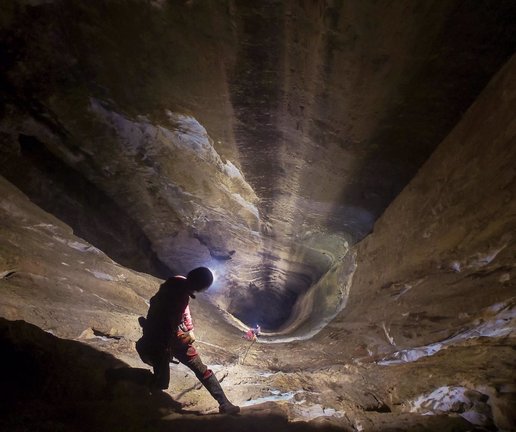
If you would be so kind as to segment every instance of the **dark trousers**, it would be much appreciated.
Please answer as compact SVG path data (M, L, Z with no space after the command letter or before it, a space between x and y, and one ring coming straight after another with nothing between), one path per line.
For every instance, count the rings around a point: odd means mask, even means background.
M170 371L169 364L173 357L192 370L201 383L202 383L214 374L202 361L199 355L193 345L183 343L179 340L174 340L172 344L168 347L158 347L150 345L142 338L136 344L136 348L142 360L153 367L154 377L152 387L160 389L168 389L170 378Z

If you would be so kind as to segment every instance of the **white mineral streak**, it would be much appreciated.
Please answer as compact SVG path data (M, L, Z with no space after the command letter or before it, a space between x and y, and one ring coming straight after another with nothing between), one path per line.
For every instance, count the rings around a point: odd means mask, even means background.
M388 341L392 346L396 346L395 341L394 343L394 339L389 333L389 331L386 326L385 322L382 322L382 327L383 329L385 334Z
M151 158L159 149L155 148L157 143L170 150L171 157L186 152L196 159L200 159L210 165L230 180L235 180L249 192L253 190L245 181L244 177L238 168L230 161L223 162L216 150L205 128L193 117L177 113L166 111L171 127L157 126L141 118L137 121L130 120L122 115L104 108L100 101L91 98L91 110L116 131L129 154L136 155L140 149L144 151L144 158Z
M293 407L293 411L295 415L293 419L294 421L299 420L307 421L312 420L319 417L328 417L341 418L345 416L344 412L336 410L332 408L325 407L319 404L315 404L305 405L304 402L306 401L297 402Z
M111 304L109 305L116 306L113 303L100 296L99 295L94 293L93 296L94 296L106 303Z
M272 401L274 402L281 401L288 401L293 399L296 394L300 393L300 391L295 392L293 391L283 393L278 390L270 390L270 396L261 397L256 399L252 399L244 402L239 405L242 406L250 406L259 404Z
M228 160L224 166L224 170L226 174L230 177L232 177L240 179L244 181L242 174L238 168L232 163Z
M68 241L67 244L70 247L74 249L78 250L82 252L88 251L90 247L90 245L75 241Z
M257 208L254 204L247 201L239 194L235 193L231 195L237 203L243 208L247 210L255 216L258 221L259 219L259 212Z
M237 167L230 161L223 162L205 128L192 116L167 111L168 120L165 125L154 124L142 116L132 119L108 109L99 101L92 98L90 102L90 110L97 115L103 123L114 130L122 147L118 150L135 160L136 168L143 181L153 185L153 194L156 194L173 209L176 214L185 224L203 230L205 220L213 218L220 208L229 209L224 216L224 224L238 226L246 232L250 228L255 230L259 223L259 213L254 203L258 200L253 190ZM144 163L137 162L138 158Z
M67 240L59 236L55 235L54 234L53 239L62 244L64 244L71 248L79 251L85 253L87 252L96 254L97 255L104 255L102 251L95 247L91 245L77 241L71 240Z
M53 232L55 232L59 228L54 225L46 223L41 223L33 225L34 228L43 228Z
M358 431L356 432L361 432L365 429L364 428L360 421L358 420L356 420L355 423L355 429Z
M471 328L463 331L445 340L428 345L414 348L397 351L389 357L377 363L381 365L388 365L412 362L424 357L432 356L441 350L448 347L471 339L475 339L481 337L503 337L514 334L516 330L516 310L514 306L515 300L512 299L504 303L498 303L486 309L486 316L484 318L473 321Z
M117 280L110 275L102 272L87 269L88 272L94 275L94 277L100 280L108 281L112 281Z
M460 272L467 269L477 270L490 264L498 255L502 251L507 247L507 243L504 243L496 247L491 248L485 251L479 252L461 261L452 261L449 265L450 269L456 272Z
M488 425L492 422L491 408L484 402L480 402L479 397L470 397L467 395L473 396L480 393L463 387L455 387L443 386L428 394L422 395L412 401L408 401L408 406L409 412L416 413L420 413L424 415L436 415L450 413L457 413L471 423L477 425Z

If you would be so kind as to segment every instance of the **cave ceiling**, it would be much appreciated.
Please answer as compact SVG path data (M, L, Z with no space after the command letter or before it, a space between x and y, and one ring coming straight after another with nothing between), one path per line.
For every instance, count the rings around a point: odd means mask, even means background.
M270 331L292 323L291 311L300 308L301 299L331 268L346 258L349 247L370 233L376 220L458 121L490 79L514 51L516 7L512 1L473 1L259 1L67 1L7 0L0 10L0 81L2 96L0 127L0 173L39 205L71 226L76 233L122 264L161 277L203 264L215 269L218 279L212 294L213 301L250 325L257 321Z

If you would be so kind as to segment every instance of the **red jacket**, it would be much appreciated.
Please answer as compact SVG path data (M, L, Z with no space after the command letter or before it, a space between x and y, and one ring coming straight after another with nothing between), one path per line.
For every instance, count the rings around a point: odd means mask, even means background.
M183 322L186 312L188 318L187 322L193 328L188 306L190 295L189 291L186 286L186 278L180 276L176 276L168 279L160 287L158 293L151 298L150 302L150 306L143 330L143 338L146 345L158 348L165 348L171 345L177 335L178 328Z

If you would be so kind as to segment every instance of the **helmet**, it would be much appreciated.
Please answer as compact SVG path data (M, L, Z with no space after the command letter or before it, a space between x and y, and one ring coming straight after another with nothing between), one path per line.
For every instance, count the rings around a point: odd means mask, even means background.
M192 291L201 291L205 290L209 288L213 282L214 277L212 273L209 268L203 267L199 267L190 271L187 275L187 280L190 284Z

